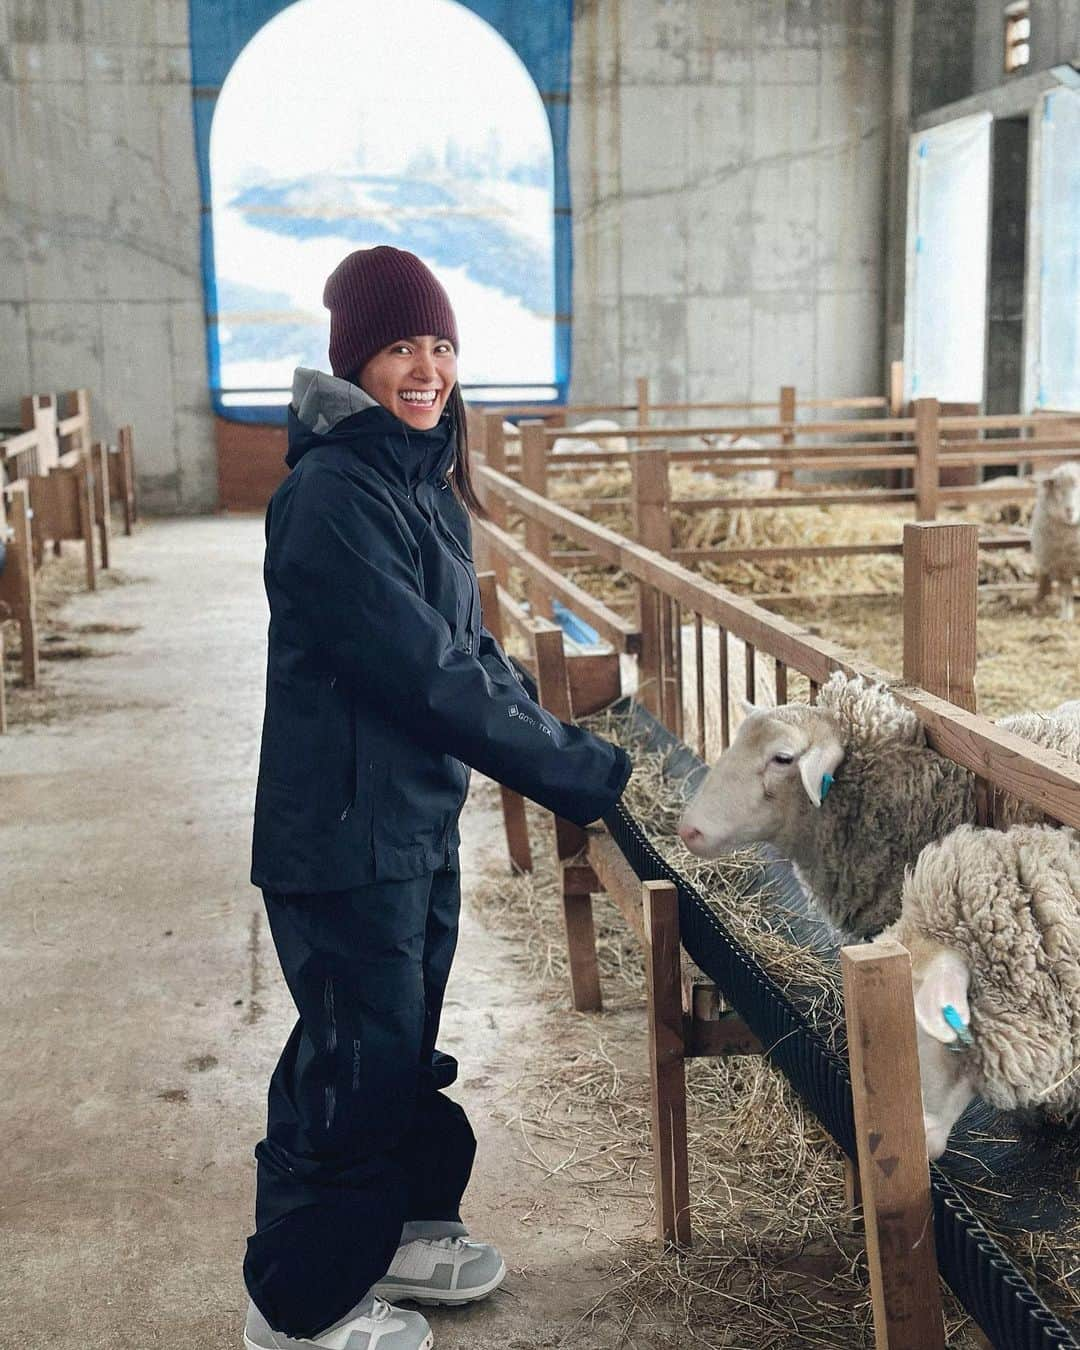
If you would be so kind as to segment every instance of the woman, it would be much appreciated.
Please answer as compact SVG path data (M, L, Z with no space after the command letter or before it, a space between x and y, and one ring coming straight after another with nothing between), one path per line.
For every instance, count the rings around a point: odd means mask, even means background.
M456 940L459 895L457 819L466 794L469 764L579 824L598 818L618 799L631 770L624 751L552 717L534 704L482 622L466 510L481 510L470 480L463 401L456 382L457 329L447 295L427 267L411 253L380 246L348 255L326 282L332 377L299 369L289 416L289 474L267 509L264 577L270 608L267 693L255 817L252 881L262 888L276 948L300 1016L270 1082L267 1137L259 1144L255 1235L248 1242L244 1276L252 1299L244 1335L248 1350L275 1350L300 1345L352 1350L419 1350L433 1343L426 1319L382 1300L461 1304L490 1294L505 1274L496 1248L468 1241L459 1210L476 1147L462 1108L441 1093L456 1077L456 1062L435 1048L442 1000Z

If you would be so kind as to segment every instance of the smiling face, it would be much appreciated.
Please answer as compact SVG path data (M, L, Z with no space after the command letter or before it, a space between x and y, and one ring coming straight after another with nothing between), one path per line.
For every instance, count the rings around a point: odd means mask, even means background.
M357 382L364 391L409 426L419 430L429 430L436 426L457 379L457 354L449 338L427 335L399 339L385 347L362 367Z

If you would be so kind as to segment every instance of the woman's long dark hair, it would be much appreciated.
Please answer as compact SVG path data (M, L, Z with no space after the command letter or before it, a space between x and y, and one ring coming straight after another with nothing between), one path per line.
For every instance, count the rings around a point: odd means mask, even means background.
M466 409L459 383L455 384L447 400L447 409L453 422L456 445L451 477L457 495L470 514L487 520L488 514L477 494L471 477L469 453Z

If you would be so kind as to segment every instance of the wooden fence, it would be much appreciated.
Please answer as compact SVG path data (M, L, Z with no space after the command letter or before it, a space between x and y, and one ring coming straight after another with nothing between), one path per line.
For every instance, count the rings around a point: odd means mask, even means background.
M528 543L523 548L498 525L478 522L477 543L521 570L529 586L532 614L516 616L522 631L531 632L542 703L562 718L574 712L573 686L561 636L543 616L557 597L575 605L620 651L638 655L640 699L672 732L681 736L688 699L695 703L699 751L717 719L720 745L729 743L726 687L717 701L704 686L703 644L707 625L718 643L721 682L739 679L727 660L729 642L737 637L743 646L747 689L753 697L760 662L770 663L777 703L788 702L790 672L806 677L810 701L834 670L881 681L922 721L931 747L978 776L980 820L992 824L995 794L1010 793L1065 824L1080 828L1080 770L1073 762L1007 732L975 712L975 627L978 542L976 525L916 522L904 525L904 664L901 678L881 671L842 648L695 574L680 561L648 546L649 515L638 517L643 539L631 539L547 499L527 483L542 453L536 437L523 442L522 483L482 462L477 473L489 510L497 503L524 518ZM893 1350L941 1350L944 1334L933 1244L908 954L896 948L846 948L842 956L849 1033L858 1158L848 1172L848 1195L863 1206L878 1345ZM593 934L592 895L606 891L645 944L658 1234L665 1241L690 1244L683 1063L691 1055L763 1052L750 1030L705 987L687 987L680 973L676 895L667 883L639 883L606 831L583 831L557 820L555 840L575 1008L598 1011L602 1000ZM555 532L622 572L636 584L639 623L630 624L584 593L573 596L545 554ZM634 457L648 484L640 498L661 519L659 458ZM696 650L691 689L682 660L684 626L693 628ZM887 1177L872 1162L882 1138L897 1166ZM885 1053L896 1071L884 1085L868 1070ZM919 1293L900 1305L889 1293L900 1286ZM500 592L491 577L485 615Z
M58 555L65 540L83 543L87 589L96 589L98 566L108 568L111 558L111 505L119 502L126 534L132 533L137 511L132 428L120 427L116 446L92 440L88 391L81 388L59 396L39 395L25 397L21 407L22 430L0 438L0 528L5 540L5 565L0 577L0 620L9 619L20 623L23 683L31 688L38 680L38 645L35 573L43 565L48 543ZM0 732L7 727L0 677ZM0 638L0 676L3 652Z
M730 435L746 429L727 424L708 427L630 427L611 432L554 430L541 421L522 422L519 452L509 450L501 416L484 414L479 452L486 465L546 498L556 482L598 466L629 468L633 480L630 495L607 497L559 497L560 504L587 518L613 506L632 509L639 541L680 562L763 562L784 559L900 554L900 541L806 545L675 547L672 541L672 512L690 515L719 508L749 512L770 508L798 509L828 505L895 506L921 520L936 520L943 507L1029 500L1034 494L1034 482L1015 479L1000 484L956 485L948 481L957 470L1024 465L1041 468L1080 456L1080 422L1075 415L1018 414L942 416L936 399L916 400L913 416L806 423L787 422L753 428L755 438L774 438L775 446L719 448L684 444L707 435ZM852 473L909 471L911 487L804 484L802 493L761 492L678 497L672 494L671 466L690 465L721 477L766 468L791 475L798 469ZM548 528L526 521L527 545L555 567L597 565L601 556L587 547L553 549ZM979 541L982 549L1028 548L1027 531L1003 527ZM621 439L629 443L627 450L588 449L554 454L551 447L557 437L600 442ZM507 531L512 503L497 493L489 508L496 525ZM495 564L503 581L505 562Z

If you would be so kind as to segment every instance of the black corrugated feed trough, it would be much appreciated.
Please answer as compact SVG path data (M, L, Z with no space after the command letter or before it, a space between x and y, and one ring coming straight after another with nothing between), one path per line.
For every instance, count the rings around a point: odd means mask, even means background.
M1068 1347L1080 1350L1080 1317L1061 1322L987 1231L984 1221L1001 1230L1055 1232L1075 1209L1080 1153L1080 1133L1025 1124L1019 1117L1001 1115L982 1102L974 1102L954 1131L949 1152L930 1168L938 1262L941 1273L967 1311L1001 1350L1045 1350ZM851 1084L846 1057L824 1038L801 1007L797 988L784 993L699 894L652 846L641 826L620 803L604 820L629 865L641 880L665 880L677 887L682 945L768 1049L767 1053L850 1159L856 1156ZM767 907L781 909L792 939L837 951L830 928L811 913L788 864L772 859L764 868L761 890L768 893ZM625 699L610 711L627 719L642 748L666 753L667 776L692 781L706 766L640 705ZM978 1185L978 1213L973 1206L970 1187Z

